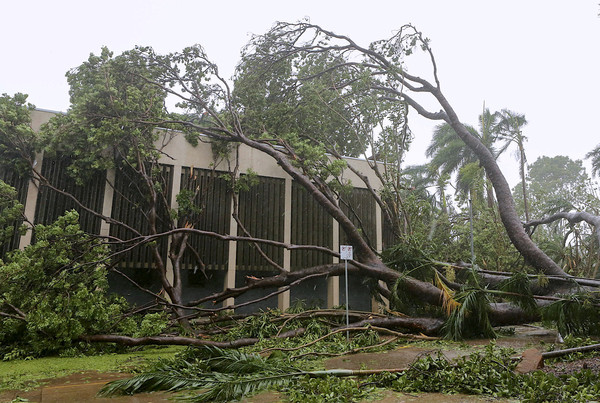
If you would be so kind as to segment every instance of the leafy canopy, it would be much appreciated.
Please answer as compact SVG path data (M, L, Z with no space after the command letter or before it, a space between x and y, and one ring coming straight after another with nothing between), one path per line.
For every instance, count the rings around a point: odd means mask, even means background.
M38 356L64 351L76 346L80 335L108 331L113 324L113 320L124 311L125 303L123 299L107 296L108 283L106 277L106 268L102 262L106 256L106 249L79 229L77 213L71 210L49 226L36 225L35 243L22 250L14 250L4 262L0 261L0 311L8 314L0 316L0 355L5 359L31 355Z
M28 173L34 160L37 141L36 135L30 126L31 122L30 113L35 107L31 104L27 102L27 95L18 93L13 96L3 94L0 98L0 169L5 168L15 169L21 174Z
M21 231L25 229L22 226L15 228L17 221L22 218L23 206L17 199L17 193L15 189L0 179L0 247L14 235L15 231Z
M166 96L165 91L152 83L158 73L142 55L145 49L137 48L115 57L107 48L103 48L100 55L91 54L86 62L67 73L67 79L70 86L71 109L64 115L58 115L49 122L42 131L42 138L46 151L51 155L66 155L71 157L70 173L80 184L87 178L90 171L101 169L113 168L116 160L123 160L134 166L138 166L148 160L157 159L158 155L155 145L159 135L155 128L166 116L165 100Z

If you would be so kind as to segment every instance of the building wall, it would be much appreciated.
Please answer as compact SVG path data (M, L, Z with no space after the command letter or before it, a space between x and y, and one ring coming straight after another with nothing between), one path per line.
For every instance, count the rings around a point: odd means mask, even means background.
M246 230L259 238L271 233L269 238L289 243L319 244L337 250L345 238L336 222L298 185L280 168L272 158L243 144L239 150L239 171L243 173L249 169L257 173L260 180L258 185L240 194L240 216ZM203 222L204 229L242 236L243 230L231 218L232 205L228 205L222 195L223 184L219 182L219 173L228 172L225 160L214 164L212 149L208 142L200 142L196 147L192 146L178 132L164 131L159 141L168 144L160 161L169 176L171 207L177 208L175 196L181 189L205 185L204 197L213 197ZM242 285L246 275L266 274L268 266L255 251L245 245L211 239L196 241L195 247L207 255L207 275L200 273L191 260L184 261L185 300L193 300L228 287L236 287ZM285 310L295 298L307 300L309 304L329 307L340 305L340 288L344 292L343 284L338 277L312 280L263 303L261 308L278 307ZM113 170L103 174L100 179L94 181L93 191L75 189L93 209L104 215L134 223L137 217L124 215L128 211L112 186L123 187L128 185L119 172ZM382 243L381 213L375 202L364 197L364 183L348 169L343 174L356 188L349 199L358 215L351 220L365 224L365 232L374 246L380 250ZM26 217L33 222L47 222L60 213L57 209L74 207L67 201L58 203L55 196L30 181L25 197ZM265 248L267 254L287 271L316 264L337 262L335 257L310 252L292 252L275 248ZM145 259L141 256L132 256L124 261L122 269L134 277L142 271L147 271L149 263L138 264ZM113 277L111 283L113 288L136 302L142 302L143 296L136 294L136 290ZM348 158L348 162L369 178L371 185L377 188L380 183L364 160ZM126 236L104 222L99 223L91 218L88 230L104 235ZM53 116L53 112L37 110L32 112L32 126L36 131ZM36 168L49 172L59 169L56 162L38 155ZM362 298L349 301L352 308L369 309ZM361 296L366 291L357 277L350 280ZM23 248L31 242L31 230L21 238L19 246ZM216 180L206 181L213 169L217 171ZM149 288L154 288L152 276L147 274ZM64 180L64 173L56 171L57 180ZM246 301L250 296L245 296L235 303ZM67 181L62 186L72 192Z

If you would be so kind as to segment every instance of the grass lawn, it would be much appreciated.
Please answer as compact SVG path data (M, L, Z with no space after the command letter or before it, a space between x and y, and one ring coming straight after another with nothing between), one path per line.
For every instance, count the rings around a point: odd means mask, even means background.
M185 347L169 347L163 348L151 347L125 353L74 357L48 357L35 359L0 361L0 391L9 389L26 390L40 385L41 380L65 376L75 373L88 371L109 372L128 372L140 367L149 362L161 358L172 358L175 353L182 351Z

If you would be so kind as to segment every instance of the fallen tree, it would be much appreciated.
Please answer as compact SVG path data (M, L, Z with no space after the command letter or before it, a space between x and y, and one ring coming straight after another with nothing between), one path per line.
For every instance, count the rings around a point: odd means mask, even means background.
M349 38L308 23L277 23L268 33L253 38L244 51L232 88L198 45L167 55L158 55L150 48L137 48L115 58L107 49L68 74L73 105L65 115L53 119L44 129L36 145L49 153L72 155L68 170L81 182L97 169L122 169L136 185L137 207L145 221L143 230L106 216L81 202L75 195L56 187L35 168L34 147L9 132L2 140L31 168L34 180L74 201L78 208L125 231L102 239L113 251L102 263L110 264L132 249L148 246L165 295L137 286L153 296L189 334L202 334L190 321L261 301L312 278L342 275L342 264L321 265L294 271L285 270L262 250L266 245L289 250L310 249L339 258L339 252L315 245L298 245L252 236L233 211L243 235L235 236L194 227L194 194L179 194L179 207L173 210L165 190L165 179L158 162L173 134L168 130L179 130L191 143L210 140L221 153L216 157L228 159L232 184L240 180L236 147L242 145L269 156L336 221L356 253L349 270L372 280L374 293L392 300L392 308L401 309L402 301L431 307L448 318L442 332L454 338L470 335L493 336L492 325L521 323L541 318L540 309L550 300L534 296L530 278L488 272L484 282L472 266L460 280L446 280L435 259L399 255L385 261L353 212L344 191L349 185L343 174L348 169L364 182L400 244L416 234L414 228L424 215L410 212L410 189L402 183L402 154L407 151L411 136L408 126L409 109L434 121L447 122L479 159L494 187L500 217L512 244L539 278L557 278L582 283L570 277L531 241L516 211L510 188L490 151L466 129L441 90L435 59L427 41L412 25L403 26L392 38L362 47ZM196 253L198 265L203 268L202 257L191 247L190 238L195 236L249 243L270 263L276 274L262 277L248 276L245 284L185 304L182 295L182 257L186 251ZM408 73L405 60L417 52L430 60L430 79ZM382 186L371 183L366 175L341 157L345 152L364 156ZM219 303L255 290L275 288L274 292L243 303L206 308L198 305L208 302ZM167 343L167 339L141 339L118 335L87 334L85 340L131 343ZM537 292L548 298L565 291L564 281L541 282ZM168 276L167 263L160 252L160 242L167 239L173 276ZM392 328L411 328L419 320L384 320ZM167 97L177 99L177 113L167 110ZM435 112L422 106L432 101L441 109ZM597 280L585 280L586 287L598 287ZM427 334L440 330L438 325L427 328ZM200 343L180 338L174 343Z
M160 336L134 337L101 334L103 335L85 335L80 338L88 342L107 342L116 343L128 346L159 345L210 346L220 348L236 348L250 346L267 339L258 337L250 338L242 338L230 341L220 341L208 340L190 337L172 336ZM395 317L393 318L379 318L365 319L355 322L351 325L332 329L329 334L334 334L339 332L377 330L386 333L389 328L400 328L426 335L438 333L443 324L442 320L430 318L417 318ZM301 336L305 333L306 328L298 328L289 331L276 334L272 339L280 339ZM391 332L406 339L430 339L427 337Z
M589 224L596 236L597 241L600 243L600 217L583 211L581 212L560 212L537 220L533 220L525 223L524 227L533 233L538 226L555 222L561 220L566 220L571 225L573 225L582 222Z

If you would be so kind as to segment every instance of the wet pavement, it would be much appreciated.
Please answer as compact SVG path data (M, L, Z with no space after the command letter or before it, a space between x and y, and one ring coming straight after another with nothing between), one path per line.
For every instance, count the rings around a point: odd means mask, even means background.
M451 345L435 348L429 347L425 348L408 345L384 352L355 354L342 356L326 360L325 365L326 369L335 369L339 368L356 370L361 369L404 369L423 356L441 353L447 360L453 360L463 356L471 354L490 343L489 338L479 340L470 340L464 343L464 348L457 348ZM542 346L544 344L553 344L556 340L556 331L531 326L517 326L514 335L501 337L495 341L496 346L516 349L516 355L529 348Z
M94 402L125 403L147 403L168 402L172 394L162 393L151 393L137 394L133 396L122 396L110 398L100 398L96 397L97 392L108 382L118 379L127 378L131 374L117 373L84 372L70 375L66 377L56 378L49 380L42 386L27 392L19 391L4 391L0 392L0 402L10 402L19 398L26 402L61 403L74 403L94 401Z
M124 403L152 403L169 401L176 395L169 393L148 393L107 398L96 398L97 392L107 383L113 380L132 376L126 373L109 373L86 372L49 380L41 386L31 391L8 391L0 392L0 402L10 402L17 398L26 399L21 401L52 403L91 402ZM482 346L488 344L490 340L476 340L465 343L465 348L428 348L404 346L386 352L374 353L363 353L333 358L325 361L326 368L361 369L393 369L408 368L415 360L424 355L441 353L451 360L470 353ZM529 326L515 328L515 335L499 338L496 342L497 346L510 347L520 352L528 348L554 343L556 339L556 333L548 330ZM507 400L498 400L478 396L431 394L403 394L386 391L379 399L371 400L388 403L405 402L507 402ZM274 392L266 392L242 401L256 403L271 403L284 401L283 397Z
M20 398L25 402L58 403L102 402L111 403L153 403L173 401L174 394L161 392L157 393L144 393L131 396L121 396L106 398L96 397L97 392L107 383L116 379L127 378L130 374L116 373L105 373L88 372L50 380L46 384L29 392L15 391L8 391L0 392L0 403L19 401L14 399ZM462 395L448 395L432 393L412 394L405 394L389 391L385 391L382 395L364 401L367 402L399 403L406 402L433 402L462 403L493 402L497 403L508 402L507 400L499 400L486 397ZM249 403L269 403L286 402L285 397L276 392L267 391L250 398L243 399L242 402ZM410 356L422 353L407 349L403 351ZM393 353L390 357L397 356Z

